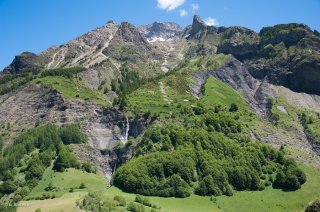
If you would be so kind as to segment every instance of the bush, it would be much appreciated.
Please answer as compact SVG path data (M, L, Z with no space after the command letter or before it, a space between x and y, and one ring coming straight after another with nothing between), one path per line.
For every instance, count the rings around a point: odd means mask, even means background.
M229 110L230 112L234 112L238 111L238 107L237 104L233 103L230 105L230 109Z
M277 172L276 177L272 185L275 188L279 188L288 191L294 191L300 188L302 184L306 183L306 176L304 172L298 168L296 164L291 160L287 160L284 165L282 169Z
M69 144L77 144L84 143L86 142L86 138L84 134L80 131L80 126L75 124L71 125L69 125L60 129L60 134L61 140L62 140L64 144L68 145Z
M169 196L185 197L190 195L190 187L187 182L191 182L193 178L195 164L192 159L194 156L188 152L180 152L178 151L171 154L167 154L163 152L154 153L140 159L133 159L118 169L113 178L113 184L121 188L125 191L138 193L144 195L156 195L168 197ZM151 179L152 173L154 173L156 177L167 176L161 181ZM188 164L188 167L184 166Z
M84 197L85 198L81 201L77 201L76 203L79 208L85 211L114 211L115 207L113 200L103 198L103 197L102 193L98 193L97 192L93 193L90 193Z
M151 203L149 199L140 195L136 195L135 199L135 203L136 202L140 203L148 207L157 207Z
M83 183L81 183L79 187L79 189L85 189L86 187L87 186Z
M126 209L129 211L134 212L145 212L145 207L143 205L134 203L132 202L130 202L127 207Z
M67 168L78 168L79 166L79 164L75 156L67 147L61 146L60 149L59 153L53 167L53 169L57 171L62 172Z
M9 194L14 192L17 188L17 186L11 181L4 181L0 186L0 193L3 194Z
M122 196L118 196L118 195L114 197L114 201L115 199L119 204L121 206L126 206L126 201L124 197Z
M82 166L81 167L83 171L90 173L95 173L96 171L91 164L87 162L83 162Z

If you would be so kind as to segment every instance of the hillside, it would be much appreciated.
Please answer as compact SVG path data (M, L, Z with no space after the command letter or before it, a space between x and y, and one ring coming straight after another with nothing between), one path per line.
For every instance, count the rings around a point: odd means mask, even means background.
M259 33L241 26L223 27L209 26L198 16L194 16L193 23L184 29L172 22L159 22L137 27L127 22L119 24L112 21L60 46L54 46L39 54L25 52L15 58L0 74L0 210L34 211L40 207L42 211L53 210L77 211L81 209L89 211L195 211L300 211L319 198L320 172L320 51L320 34L303 24L293 23L265 27ZM15 207L24 204L32 207Z

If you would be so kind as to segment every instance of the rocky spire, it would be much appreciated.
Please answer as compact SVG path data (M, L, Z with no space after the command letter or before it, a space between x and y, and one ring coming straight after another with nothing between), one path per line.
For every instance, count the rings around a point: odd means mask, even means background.
M144 37L143 37L135 26L130 23L126 22L122 22L120 26L117 33L118 37L122 40L126 42L137 43L147 43L147 42Z
M204 35L209 33L212 34L217 32L217 28L213 26L208 26L198 15L194 15L193 20L193 22L191 26L189 34L189 38L199 39L200 38Z

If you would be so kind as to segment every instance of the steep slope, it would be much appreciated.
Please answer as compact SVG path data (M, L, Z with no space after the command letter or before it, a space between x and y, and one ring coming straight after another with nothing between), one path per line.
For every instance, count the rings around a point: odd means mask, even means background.
M140 33L137 28L128 22L123 22L120 26L109 46L103 50L103 54L112 58L122 63L125 62L130 67L134 69L139 70L139 75L146 77L149 75L153 75L157 73L156 65L158 60L160 60L162 56L154 49L152 45L148 43L146 39Z
M40 56L45 57L48 62L46 68L68 67L73 66L83 66L88 68L106 59L105 55L101 51L107 47L117 31L118 27L114 22L110 21L108 23L71 41L65 44L58 47L52 47L45 51L40 54Z

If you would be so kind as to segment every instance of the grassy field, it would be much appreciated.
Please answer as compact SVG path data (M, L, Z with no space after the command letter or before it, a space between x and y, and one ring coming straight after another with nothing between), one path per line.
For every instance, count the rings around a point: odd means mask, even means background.
M64 194L61 198L51 199L45 200L41 200L23 201L18 204L22 206L17 208L17 212L33 212L38 209L41 209L42 212L62 212L60 211L67 212L74 212L81 211L80 209L76 207L76 201L81 198L87 193L85 192L76 192L72 193L68 193Z
M177 106L179 104L183 105L184 104L191 104L184 102L185 99L192 100L193 98L190 94L186 92L186 90L182 91L181 88L179 92L176 88L175 80L177 80L175 76L168 76L161 80L164 91L166 95L166 100L164 95L161 91L160 84L156 83L148 83L142 87L138 89L128 96L129 103L131 111L137 106L144 112L149 111L153 114L163 114L167 115L171 113L174 113L178 111Z
M308 166L300 165L307 175L307 182L298 190L294 192L287 192L269 187L263 191L249 191L235 192L233 197L221 196L217 197L215 202L211 201L209 197L204 197L193 195L187 198L172 198L148 197L151 203L161 207L160 211L189 212L197 211L201 212L212 211L294 211L302 211L312 201L320 197L320 170ZM62 180L62 175L53 180L58 186L73 187L84 180L90 188L83 190L76 190L72 194L65 190L61 193L61 197L53 199L42 200L23 201L19 203L29 207L24 207L18 208L18 212L33 211L40 207L43 211L78 211L75 207L76 200L80 199L89 191L97 191L104 192L105 199L113 199L114 196L119 195L124 197L128 203L134 201L135 194L126 193L115 187L112 187L104 191L103 178L89 180L87 176L82 175L71 169L63 175L63 178L70 177L67 182ZM41 182L41 186L32 191L34 195L38 188L38 192L42 194L40 187L44 188L46 183ZM146 207L146 211L151 211L151 208Z
M154 108L163 107L165 103L163 99L163 97L158 84L154 83L148 83L142 87L138 89L128 96L130 107L133 108L137 106L141 107L141 109L146 110L152 110L152 108Z
M52 88L57 90L63 94L66 98L78 98L86 100L94 101L98 104L102 105L103 106L109 106L111 105L103 95L97 91L90 88L85 85L82 81L75 79L71 79L59 76L50 76L34 80L34 83L41 83L48 86L52 87Z
M211 202L209 197L202 197L194 195L191 196L187 198L170 198L152 197L148 197L152 204L156 204L156 205L161 207L161 211L188 212L195 212L193 211L201 212L214 211L218 210L217 206L212 202ZM107 198L112 198L117 195L118 195L122 196L126 198L127 202L134 201L136 195L134 194L126 193L115 187L111 187L103 194Z
M152 203L162 207L162 211L172 211L176 212L199 211L242 211L302 211L312 201L320 197L320 170L312 167L301 165L301 168L307 173L307 183L302 186L302 188L294 192L287 192L269 187L263 191L249 191L235 192L234 196L230 197L226 196L220 196L216 198L216 202L211 201L209 197L202 197L194 195L187 198L172 198L148 197ZM135 195L122 192L122 191L114 187L112 187L105 192L106 197L111 198L116 195L120 195L124 197L129 201L134 201Z
M218 104L230 106L232 103L236 103L239 107L245 109L249 109L249 107L246 103L243 96L238 92L228 85L217 79L213 77L209 77L205 85L205 94L202 101L208 105L216 105Z
M44 173L42 180L39 183L30 193L26 198L26 199L30 198L41 197L43 193L52 195L53 193L56 197L60 197L65 194L69 192L70 188L74 188L74 192L81 191L104 191L105 187L105 180L103 176L98 174L88 173L78 170L72 168L68 169L64 172L54 172L51 168L47 168ZM44 191L49 185L50 183L57 188L56 191ZM82 189L77 189L81 183L85 184L86 188Z
M208 71L215 70L221 68L224 64L230 60L230 56L229 55L219 54L215 54L213 55L209 55L200 57L196 57L191 59L186 62L188 63L181 64L181 66L179 72L182 73L186 73L190 74L192 72L200 70L203 71Z
M270 187L263 191L250 192L250 191L239 192L235 193L233 197L229 197L223 196L217 198L217 205L222 208L223 211L284 211L303 211L306 206L315 199L320 198L320 170L302 165L301 167L307 175L307 181L302 187L302 188L294 192L285 192L281 190L275 190Z
M193 84L194 80L191 74L195 71L200 70L204 71L218 69L226 62L230 59L230 57L222 54L212 55L209 56L196 58L182 64L181 65L178 70L169 75L162 78L159 82L161 82L163 86L165 94L167 98L164 98L163 90L161 92L160 86L158 82L150 82L146 84L132 93L128 97L129 103L131 110L136 106L139 106L142 111L149 111L152 113L165 113L167 114L174 113L178 104L185 105L194 103L195 105L196 100L191 94L189 90L189 85ZM220 82L220 84L226 85Z

